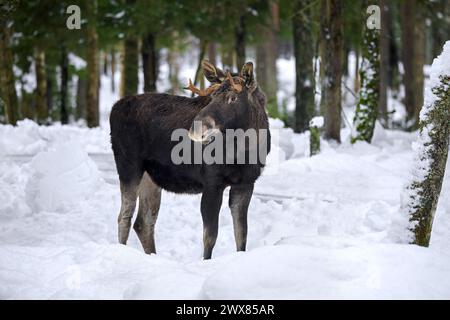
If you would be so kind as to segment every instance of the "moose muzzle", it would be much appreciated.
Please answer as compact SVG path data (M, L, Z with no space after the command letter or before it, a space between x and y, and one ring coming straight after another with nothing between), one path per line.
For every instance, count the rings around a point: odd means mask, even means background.
M200 142L204 144L210 143L213 139L214 135L215 135L221 132L216 126L215 121L210 117L206 117L201 119L195 119L189 131L188 135L190 139L196 142Z

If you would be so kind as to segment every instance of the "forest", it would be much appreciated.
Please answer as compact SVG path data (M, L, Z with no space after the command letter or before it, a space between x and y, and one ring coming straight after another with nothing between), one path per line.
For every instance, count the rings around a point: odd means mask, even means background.
M39 0L0 0L0 223L0 298L221 299L327 298L414 299L450 297L450 197L449 147L450 125L450 2L444 0ZM190 83L201 90L211 87L203 71L206 62L237 75L249 60L253 63L256 82L267 98L266 110L274 139L266 170L256 183L249 211L249 241L247 255L234 254L233 222L224 197L216 250L217 264L199 264L201 217L198 213L200 198L164 192L157 229L158 255L146 259L134 234L126 247L117 245L116 215L120 207L119 181L112 155L109 118L113 104L121 98L150 92L195 97ZM129 261L146 268L135 270Z
M257 79L267 96L269 116L281 119L296 132L308 131L310 120L317 115L325 116L324 137L340 141L339 130L342 121L340 101L345 94L359 95L372 111L366 114L362 109L353 120L359 129L356 138L370 141L374 119L378 118L385 128L417 129L420 109L423 101L424 69L440 52L450 33L449 6L445 0L427 1L416 0L402 1L289 1L250 0L246 1L169 0L79 1L19 1L9 0L2 3L1 48L2 82L0 122L14 124L21 119L28 118L47 125L58 121L64 124L82 119L88 127L98 126L100 74L114 75L120 72L120 82L112 88L122 96L145 92L165 91L182 95L188 80L179 77L180 55L189 50L195 50L196 71L191 76L195 85L205 87L205 81L200 71L201 60L206 59L232 71L238 71L248 56L255 60ZM279 56L295 58L295 106L289 106L286 97L277 97L283 70L277 70L276 61ZM161 76L160 65L166 62L170 70L167 74L169 85L158 89L157 82ZM402 117L394 117L396 108L391 100L396 101L406 109ZM82 67L73 65L70 55L78 56L86 62ZM377 89L367 97L359 92L371 86ZM139 73L143 75L143 89L138 91ZM363 68L374 68L373 80ZM371 32L371 18L380 32ZM381 10L368 11L370 5L378 5ZM350 86L345 85L348 77L355 79ZM338 85L328 85L327 80Z

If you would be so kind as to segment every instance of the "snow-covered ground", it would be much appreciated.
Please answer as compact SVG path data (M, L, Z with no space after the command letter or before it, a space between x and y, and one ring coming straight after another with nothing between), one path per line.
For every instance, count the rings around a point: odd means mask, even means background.
M373 143L349 144L349 129L343 129L343 143L338 146L322 141L322 153L308 158L308 134L297 135L286 129L279 129L282 144L270 161L269 168L259 180L249 210L248 252L235 253L231 218L226 193L220 215L219 237L211 261L202 261L202 224L199 210L200 196L177 195L164 192L156 230L157 256L144 254L137 237L131 232L128 247L117 244L117 218L120 204L119 187L111 155L107 122L108 112L116 96L103 89L101 95L102 127L95 129L71 126L40 127L30 121L20 122L18 127L0 126L0 299L122 298L127 299L225 299L254 298L259 299L436 298L450 299L450 173L448 169L436 216L430 249L408 245L408 220L400 209L402 191L408 181L412 164L412 143L416 134L382 129L377 126ZM280 121L271 121L272 128L280 128Z

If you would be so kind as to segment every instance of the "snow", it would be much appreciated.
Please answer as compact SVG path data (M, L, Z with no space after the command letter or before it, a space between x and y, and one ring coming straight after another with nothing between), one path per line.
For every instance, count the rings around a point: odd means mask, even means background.
M313 127L322 128L324 124L324 117L320 116L318 116L311 119L310 123L310 127Z
M410 181L402 197L402 203L404 215L409 215L414 212L422 197L421 195L422 191L421 186L413 187L414 184L420 184L430 174L430 170L433 160L430 156L432 153L434 146L431 142L431 138L430 134L433 130L433 124L428 117L429 112L435 108L435 104L438 98L433 89L443 86L440 78L443 76L450 76L450 41L447 41L440 56L434 59L431 67L428 71L430 75L427 85L424 92L424 104L420 112L420 121L422 126L418 134L417 140L412 145L414 157L414 165L411 169L411 174ZM413 229L416 222L412 222L411 227ZM445 89L450 90L450 88Z
M358 141L353 147L349 142L337 147L324 143L320 154L312 158L300 154L308 137L291 133L294 150L291 159L279 161L277 174L265 174L259 179L250 207L248 253L235 253L231 220L226 193L221 213L219 236L212 261L202 261L201 218L199 211L199 196L176 195L164 192L156 233L158 255L144 255L135 233L131 233L128 247L116 244L117 231L116 218L120 204L118 184L104 181L101 166L89 157L88 150L102 150L109 142L103 129L85 129L71 126L57 127L36 127L30 123L20 124L16 129L3 125L0 142L10 151L33 151L37 154L23 163L5 155L0 158L0 299L30 298L49 299L70 298L160 299L303 298L335 299L348 298L450 298L450 260L448 240L450 233L450 209L448 172L437 214L436 230L430 249L407 245L407 223L401 213L399 196L411 164L413 134L376 128L373 145ZM268 200L262 194L293 197ZM22 145L24 149L18 150L11 145ZM277 119L270 122L277 127Z
M96 165L88 156L81 146L75 143L71 144L61 144L56 146L54 150L41 152L34 157L29 164L29 168L31 172L29 180L25 190L27 203L33 211L51 211L64 212L70 207L77 206L79 202L87 198L87 196L97 188L101 186L100 175ZM71 181L70 185L66 181Z
M69 53L68 56L69 63L73 66L78 70L84 69L87 65L87 63L85 60L78 56L72 53Z
M133 230L127 246L117 244L117 217L120 206L120 191L109 142L108 113L118 94L110 92L111 80L103 75L100 95L102 127L90 130L80 125L38 126L30 121L20 121L17 127L0 125L0 299L248 299L370 299L450 299L450 173L448 169L437 211L430 248L409 245L408 218L401 209L401 193L412 169L414 133L383 129L377 122L372 144L359 141L352 146L350 128L343 128L341 146L321 141L321 153L312 158L308 157L308 134L294 134L279 120L271 119L270 124L280 145L273 145L266 170L256 184L255 191L249 210L248 252L236 253L227 190L220 213L219 235L211 261L202 261L202 225L200 211L200 196L176 195L164 191L156 229L157 255L145 255Z
M427 114L432 107L437 98L437 97L432 91L432 89L440 85L440 76L450 76L450 41L447 41L445 44L441 55L435 58L429 71L430 75L430 80L425 89L424 98L424 107L422 108L420 116L421 120L425 120Z

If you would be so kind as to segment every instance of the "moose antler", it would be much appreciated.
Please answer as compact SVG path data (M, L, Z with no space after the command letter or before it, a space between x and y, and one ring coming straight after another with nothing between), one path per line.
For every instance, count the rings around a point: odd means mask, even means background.
M206 90L202 90L195 87L192 82L191 79L189 79L188 86L183 89L188 90L189 90L193 92L194 94L198 94L200 96L205 96L208 94L204 91Z
M189 90L195 94L197 94L200 96L206 96L211 94L215 91L220 87L220 84L215 84L211 86L204 90L198 88L194 86L190 78L189 81L188 86L183 89L188 90Z

